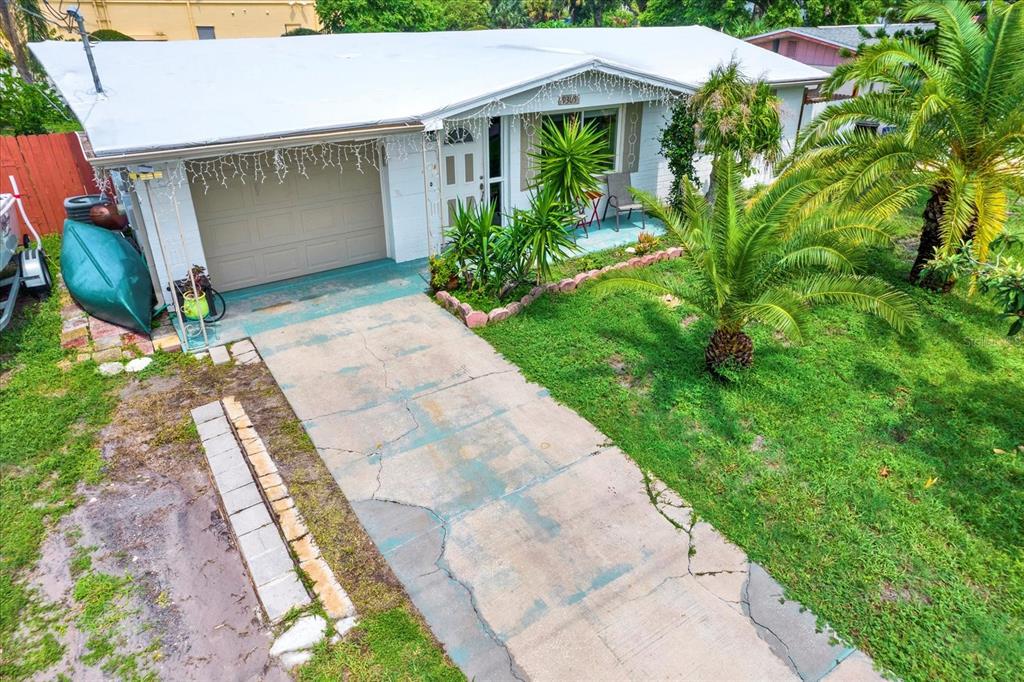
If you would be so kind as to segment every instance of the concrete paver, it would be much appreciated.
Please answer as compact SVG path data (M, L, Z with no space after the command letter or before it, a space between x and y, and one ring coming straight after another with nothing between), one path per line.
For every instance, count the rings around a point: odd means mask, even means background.
M421 295L398 298L258 334L252 339L366 529L453 660L472 679L730 679L819 679L841 664L850 650L829 645L827 633L815 633L812 614L769 611L763 601L773 591L751 583L759 569L707 523L693 523L691 511L669 490L650 491L637 466L592 425L551 398L458 321Z

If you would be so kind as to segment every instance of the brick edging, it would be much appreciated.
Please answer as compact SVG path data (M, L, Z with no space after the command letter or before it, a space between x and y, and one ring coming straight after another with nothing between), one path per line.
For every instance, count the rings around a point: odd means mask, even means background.
M684 253L682 247L671 247L643 256L639 256L597 269L593 269L559 281L533 287L530 291L519 300L493 309L489 313L477 310L445 290L435 292L435 299L445 308L470 328L478 328L504 320L517 314L545 293L559 293L572 291L585 281L598 277L614 270L644 267L665 260L676 259Z

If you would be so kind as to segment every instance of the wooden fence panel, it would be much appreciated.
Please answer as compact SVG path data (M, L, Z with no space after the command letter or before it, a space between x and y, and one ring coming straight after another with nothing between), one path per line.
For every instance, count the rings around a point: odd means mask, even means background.
M98 193L91 167L85 159L75 133L0 137L0 191L9 194L12 190L7 176L14 175L29 219L40 233L61 232L65 215L62 201L69 196Z

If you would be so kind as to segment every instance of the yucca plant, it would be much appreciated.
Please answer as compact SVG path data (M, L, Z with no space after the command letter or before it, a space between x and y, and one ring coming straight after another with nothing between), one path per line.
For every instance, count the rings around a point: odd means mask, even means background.
M444 235L447 242L445 253L456 261L462 280L478 288L485 288L494 277L494 268L499 230L494 224L495 206L490 202L485 202L471 206L465 206L460 200L452 217L452 225L444 231Z
M891 237L874 222L854 213L841 214L823 211L805 217L800 211L808 195L821 188L814 172L792 173L745 203L740 185L742 174L735 156L727 153L715 162L716 195L711 205L688 180L685 185L681 212L663 204L650 194L634 192L640 202L684 245L686 261L697 276L694 288L678 289L638 272L610 274L597 285L604 292L628 289L660 295L669 294L693 304L714 320L715 328L704 352L707 369L718 376L728 366L749 367L753 361L753 341L744 331L751 322L759 322L800 341L808 309L812 304L833 303L848 304L878 316L901 332L916 319L916 308L908 297L877 278L856 274L864 259L863 245L890 243Z
M609 171L613 158L609 150L607 134L592 123L583 123L578 116L568 116L560 126L551 120L546 120L540 132L536 150L529 153L537 168L535 183L537 187L552 187L561 203L566 206L573 207L587 204L587 193L598 190L600 185L598 175Z
M516 233L521 235L521 247L527 269L533 272L537 285L551 278L551 266L566 259L578 249L571 235L575 220L575 213L560 200L557 188L551 185L545 185L535 191L531 199L531 204L529 210L518 210L513 214L512 221Z
M856 59L837 67L822 89L828 94L850 81L862 87L878 83L884 87L829 107L805 129L789 167L816 167L829 181L819 203L842 201L879 219L891 216L928 195L917 256L910 273L910 281L918 281L926 264L937 255L947 255L970 242L974 258L984 263L991 243L1005 228L1010 192L1024 193L1024 3L1008 4L1000 0L987 3L983 24L977 23L978 6L957 0L942 0L911 5L906 14L907 20L928 20L937 24L934 52L909 38L889 38L864 48ZM877 135L854 127L861 121L873 121L895 129L887 135Z

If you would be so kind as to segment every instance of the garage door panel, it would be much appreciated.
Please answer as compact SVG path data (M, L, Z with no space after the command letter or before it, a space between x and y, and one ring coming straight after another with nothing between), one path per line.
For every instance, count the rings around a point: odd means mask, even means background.
M360 172L354 165L345 169L341 176L341 182L347 188L346 191L352 194L371 194L375 193L379 194L380 189L379 184L379 174L375 171ZM368 164L364 164L364 169Z
M324 169L306 166L307 179L293 167L282 184L272 175L262 184L246 185L231 181L228 188L212 188L205 194L201 185L191 187L210 274L215 286L225 291L387 257L379 172L368 164L362 174L351 163L340 173L337 168Z
M264 209L275 208L280 205L285 206L294 204L297 199L295 188L295 174L301 179L303 177L293 170L288 173L284 181L279 181L275 174L260 183L256 183L252 186L254 190L255 207Z
M197 216L201 221L205 218L211 219L227 214L229 215L252 205L252 186L245 186L239 187L237 183L229 182L227 187L215 181L211 181L209 185L205 187L201 185L193 189L193 198Z
M329 269L337 262L350 262L347 244L348 239L340 236L335 236L329 238L305 243L307 261L311 267L318 270Z
M301 201L321 201L326 196L333 196L347 192L352 193L347 187L343 188L342 177L343 173L337 168L320 169L312 170L307 168L307 178L299 174L296 183L296 197Z
M262 253L264 281L269 281L297 276L305 272L304 248L298 245L294 245L289 247Z
M382 231L374 230L363 233L357 234L350 236L347 240L348 254L353 263L364 262L378 258L378 254L385 248L384 237Z
M335 234L342 231L342 222L340 218L340 209L334 204L303 209L300 214L301 232L304 238L313 238Z
M216 285L220 286L220 280L227 282L232 282L234 287L242 287L256 284L261 281L261 273L257 265L257 256L253 254L242 254L235 256L207 256L208 272L217 273L218 281Z
M342 206L343 222L351 229L364 229L378 225L382 225L382 216L383 212L381 199L378 195L363 197L352 201Z
M271 214L258 216L252 223L255 227L254 236L254 243L260 248L286 244L302 237L301 232L292 211L278 211Z
M254 236L247 218L239 216L234 218L226 217L208 221L205 225L202 233L204 248L208 256L212 255L228 255L252 248L254 241Z

